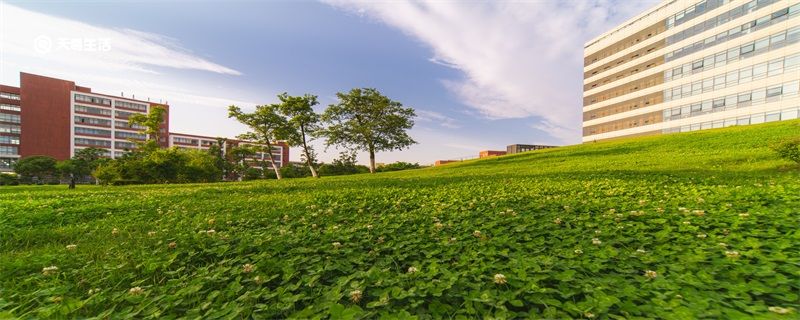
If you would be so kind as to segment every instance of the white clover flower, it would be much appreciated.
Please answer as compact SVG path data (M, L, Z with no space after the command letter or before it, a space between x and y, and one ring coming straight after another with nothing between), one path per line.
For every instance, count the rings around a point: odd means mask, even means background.
M559 225L562 224L562 219L560 218L556 218L555 220L554 218L554 223Z
M703 216L705 215L705 211L703 210L694 210L693 213L698 216Z
M441 229L445 226L440 222L436 222L434 225L435 228L437 229Z
M350 292L350 300L355 303L358 303L362 298L362 291L360 290L354 290Z
M596 245L600 245L602 242L601 240L597 238L593 238L592 240L592 244Z
M257 276L253 278L254 282L258 284L262 284L263 283L263 279L259 276Z
M142 288L137 286L138 287L134 287L129 290L129 293L133 295L138 295L143 293L145 291Z
M773 306L768 308L769 311L779 314L788 314L792 312L793 310L792 308L788 308Z
M739 217L740 217L744 218L749 217L749 213L741 213L740 215L739 213Z
M73 244L71 244L66 246L66 249L70 251L73 251L77 249L77 245Z
M725 251L725 255L729 258L738 258L740 255L741 254L737 251Z
M645 276L648 278L653 279L657 277L657 272L652 270L646 270L645 272Z
M602 233L601 230L595 230L594 233L597 234L601 234Z
M726 243L722 243L722 242L717 245L724 248L728 247L727 246L727 245Z
M382 236L378 238L377 241L378 244L381 244L385 242L385 238Z
M418 269L416 267L412 266L408 268L408 273L412 274L418 272Z
M705 234L697 234L697 238L701 238L702 239L707 237L707 235Z
M639 205L643 205L647 203L647 200L640 200L638 201Z
M317 224L312 224L311 227L313 228L317 228Z
M342 244L339 242L333 242L332 244L335 249L338 249L342 247Z
M211 236L212 236L217 232L213 229L210 229L206 231L207 234Z
M473 231L473 236L476 237L480 238L482 235L481 231L477 230Z
M691 223L690 221L683 221L683 224L688 225L692 224Z
M595 314L594 314L590 312L585 312L584 315L586 318L595 318Z
M241 270L245 273L250 273L254 270L255 266L251 264L248 263L243 265L243 270Z
M574 253L579 255L584 253L583 252L581 249L576 249L575 248Z
M372 230L373 228L374 227L370 224L367 224L366 227L368 230Z
M211 218L207 220L207 222L210 226L211 225L215 224L216 220L213 218Z
M176 242L170 242L168 245L169 248L171 249L175 249L177 245Z
M101 290L100 288L96 288L94 289L90 289L88 292L89 295L92 295L100 292Z
M63 299L61 296L55 296L50 298L51 302L56 303L61 303Z
M493 275L493 279L494 283L499 284L506 284L507 282L507 277L502 274L498 274L500 273Z
M450 242L456 242L457 240L457 238L455 237L451 237L450 240Z
M147 234L148 236L152 236L151 237L156 235L156 232L154 231L149 231Z
M119 230L117 228L113 228L111 232L113 236L115 236L119 234Z
M44 267L42 270L43 275L52 275L58 273L59 268L55 266L51 266L47 267Z
M646 253L647 251L643 249L639 248L641 249L637 249L636 252L639 253Z

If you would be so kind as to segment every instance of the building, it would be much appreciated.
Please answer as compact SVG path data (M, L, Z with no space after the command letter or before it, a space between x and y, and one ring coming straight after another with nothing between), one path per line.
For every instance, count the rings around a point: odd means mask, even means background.
M489 150L479 151L479 158L484 158L488 157L501 156L506 154L506 151Z
M439 166L451 163L460 162L462 161L460 160L436 160L434 164L434 166Z
M219 137L203 136L169 132L168 146L172 147L188 149L207 150L218 143ZM284 141L277 141L272 147L273 159L278 167L282 167L289 164L289 145ZM223 152L227 153L232 147L243 146L266 147L266 146L242 140L224 138L224 142L222 146ZM267 153L259 151L245 160L254 167L261 168L261 164L269 161Z
M798 118L800 75L800 5L797 0L664 0L653 8L586 43L584 55L583 142L622 137L661 134L759 123Z
M554 148L557 146L541 145L536 145L518 144L514 144L512 145L508 145L507 147L506 154L512 154L524 152L545 149L550 148Z
M113 159L136 147L134 141L143 141L147 138L140 131L141 127L128 123L127 119L134 114L146 114L154 107L161 106L167 110L160 132L159 143L162 147L180 146L189 148L194 141L197 148L204 149L216 142L216 138L170 133L169 128L169 105L130 98L97 93L86 87L77 86L75 82L20 72L20 87L0 85L0 172L11 172L13 164L21 158L37 155L50 156L58 160L68 159L83 148L94 147L106 150L105 156ZM282 164L288 163L288 146L280 141L276 148L281 148L276 160ZM237 145L248 143L243 141L230 140Z

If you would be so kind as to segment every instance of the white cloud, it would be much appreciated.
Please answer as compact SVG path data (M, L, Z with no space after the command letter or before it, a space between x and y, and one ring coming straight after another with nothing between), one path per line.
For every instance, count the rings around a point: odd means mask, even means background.
M444 80L442 84L466 104L492 119L534 117L543 119L533 127L547 130L553 136L565 142L578 142L580 134L581 95L583 44L592 37L655 4L659 0L631 1L591 0L581 1L500 1L478 2L437 1L429 2L407 1L376 1L322 0L326 3L360 15L370 17L404 32L430 47L433 51L432 62L461 70L465 77L460 80Z
M426 110L420 110L415 110L417 116L415 120L430 123L435 123L443 127L451 129L456 129L461 127L457 120L450 117L444 115L440 113Z

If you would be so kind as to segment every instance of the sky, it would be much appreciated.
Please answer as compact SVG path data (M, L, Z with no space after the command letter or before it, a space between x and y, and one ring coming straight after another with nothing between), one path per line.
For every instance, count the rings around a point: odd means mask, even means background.
M234 137L247 129L227 116L227 106L236 105L250 111L257 105L277 102L276 95L286 91L292 95L314 94L319 96L318 112L336 101L335 94L359 87L374 87L388 97L416 110L415 126L409 134L419 143L407 149L377 154L377 162L403 161L430 164L439 159L475 158L480 150L504 150L508 144L535 144L566 145L580 143L583 47L584 43L657 4L658 0L402 1L359 1L343 0L297 1L208 0L68 1L0 1L0 84L18 86L20 71L69 80L98 92L170 104L170 131L200 135ZM336 148L326 149L322 140L313 142L323 162L339 157ZM291 149L290 160L300 160L299 149ZM366 164L368 155L361 153L358 161Z

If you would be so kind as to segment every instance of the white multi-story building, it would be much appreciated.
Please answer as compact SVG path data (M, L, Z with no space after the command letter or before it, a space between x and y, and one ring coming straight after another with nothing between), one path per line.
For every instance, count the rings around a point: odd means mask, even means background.
M629 136L660 134L760 123L798 118L800 101L800 0L664 0L657 6L588 42L585 47L584 75L583 142Z

